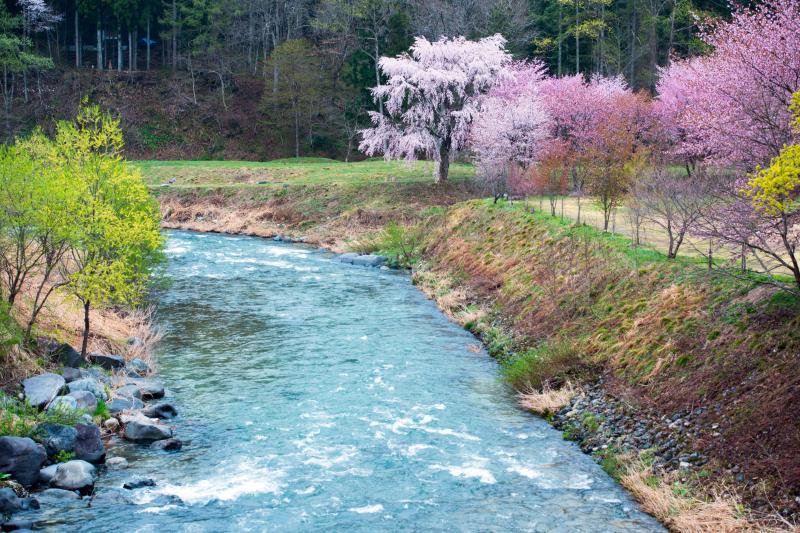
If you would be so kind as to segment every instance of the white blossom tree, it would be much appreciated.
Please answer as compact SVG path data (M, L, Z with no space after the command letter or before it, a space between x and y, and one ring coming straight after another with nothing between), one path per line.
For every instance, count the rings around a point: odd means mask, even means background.
M380 61L380 69L389 80L371 90L376 101L383 102L384 113L371 112L373 127L362 131L361 150L368 155L383 154L386 159L431 159L437 162L436 183L447 181L451 154L464 146L468 139L470 124L478 112L479 97L488 92L495 84L509 77L507 69L511 58L505 47L505 39L498 34L478 41L470 41L463 37L443 38L432 43L423 37L417 37L409 52L394 58L383 57Z

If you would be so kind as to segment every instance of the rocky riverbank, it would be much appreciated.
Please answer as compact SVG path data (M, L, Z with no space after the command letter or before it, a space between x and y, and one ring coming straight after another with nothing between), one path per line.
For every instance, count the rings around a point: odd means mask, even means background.
M59 365L59 372L46 372L29 377L21 382L18 397L3 397L3 435L0 439L0 527L4 531L35 528L41 510L83 500L89 507L95 498L105 497L95 490L95 483L106 470L128 468L128 461L122 456L108 457L108 443L121 439L137 446L147 446L159 454L181 450L182 442L175 437L175 426L170 422L179 414L174 405L164 400L166 393L164 385L155 375L149 363L141 358L126 358L120 355L92 353L85 359L69 345L40 341L42 357ZM119 489L131 491L148 485L150 481L133 477ZM144 341L131 337L127 342L133 346Z

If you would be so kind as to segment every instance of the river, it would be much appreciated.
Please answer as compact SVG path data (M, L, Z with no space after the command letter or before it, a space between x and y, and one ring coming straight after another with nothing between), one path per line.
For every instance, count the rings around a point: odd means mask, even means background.
M91 508L82 502L49 516L50 530L159 532L278 531L561 531L565 532L662 531L603 470L544 421L519 409L499 378L497 365L466 331L449 322L411 283L406 274L341 264L331 254L306 247L247 237L171 232L167 248L171 285L158 299L158 316L167 333L159 347L159 372L168 389L167 398L178 406L177 436L187 443L181 452L165 454L115 440L109 453L129 458L131 469L103 473ZM125 491L120 488L125 479L136 475L154 478L156 487Z

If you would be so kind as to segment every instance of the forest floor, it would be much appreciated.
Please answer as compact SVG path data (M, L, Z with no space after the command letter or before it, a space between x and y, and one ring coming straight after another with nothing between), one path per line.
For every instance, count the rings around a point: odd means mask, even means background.
M573 223L568 217L553 217L533 203L488 201L470 179L472 167L455 164L453 181L434 186L429 165L408 166L378 161L347 163L306 159L259 164L192 162L136 162L161 202L165 227L265 236L294 236L336 250L392 252L383 231L391 221L407 229L399 244L413 250L414 280L449 316L481 337L510 383L522 390L528 385L573 388L547 414L569 435L590 443L600 462L671 528L681 531L761 530L765 520L787 527L800 510L800 432L795 416L800 408L800 370L795 359L800 350L800 301L759 283L757 275L746 281L707 269L701 258L684 256L669 261L659 247L633 246L628 237ZM619 432L610 419L621 405L643 414L636 420L654 420L660 427L633 426L654 449L617 450L612 443ZM685 523L687 501L711 503L710 510L724 509L730 520L697 526L709 517L691 515ZM623 465L640 465L654 454L669 468L629 470ZM583 408L587 397L606 408L598 413ZM590 223L593 211L583 201L584 220ZM676 434L680 445L661 446L661 440L673 441ZM762 520L755 527L744 517Z

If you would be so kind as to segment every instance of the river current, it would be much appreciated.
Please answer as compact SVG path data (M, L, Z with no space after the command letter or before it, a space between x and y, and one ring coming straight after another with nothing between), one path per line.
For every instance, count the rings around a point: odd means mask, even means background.
M470 334L449 321L401 273L341 264L331 254L311 248L246 237L170 232L167 249L171 286L158 297L158 318L167 333L159 347L159 373L167 388L167 399L178 407L177 436L186 442L183 451L169 454L115 440L108 454L128 457L131 469L102 473L91 508L81 501L45 514L51 531L213 532L224 531L449 531L556 531L563 532L662 531L601 468L542 420L519 409L499 378L498 367ZM125 492L120 485L132 475L154 478L157 486Z

